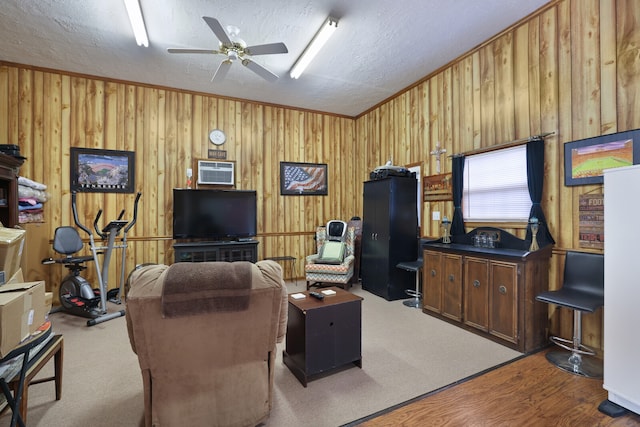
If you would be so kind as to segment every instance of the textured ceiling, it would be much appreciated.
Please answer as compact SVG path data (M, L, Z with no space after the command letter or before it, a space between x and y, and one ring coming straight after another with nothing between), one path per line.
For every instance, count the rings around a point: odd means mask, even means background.
M137 46L126 13L123 0L3 0L0 9L0 60L64 71L174 88L350 116L356 116L425 77L430 73L498 33L551 0L297 0L289 1L267 0L140 0L150 42L147 48ZM180 55L167 53L168 47L218 49L218 40L201 16L216 17L224 26L233 25L240 29L239 37L251 45L284 41L290 53L252 57L256 61L281 77L274 83L268 82L235 61L223 82L211 83L212 75L224 57L220 55ZM339 19L338 30L299 79L291 79L287 72L329 14Z

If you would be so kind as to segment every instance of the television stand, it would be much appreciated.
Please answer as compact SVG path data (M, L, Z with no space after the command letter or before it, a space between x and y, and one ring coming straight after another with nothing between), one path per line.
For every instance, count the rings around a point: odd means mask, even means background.
M174 250L175 262L193 262L224 261L230 262L239 261L247 261L255 263L258 259L257 252L258 241L253 239L245 239L236 241L205 241L178 243L173 245Z

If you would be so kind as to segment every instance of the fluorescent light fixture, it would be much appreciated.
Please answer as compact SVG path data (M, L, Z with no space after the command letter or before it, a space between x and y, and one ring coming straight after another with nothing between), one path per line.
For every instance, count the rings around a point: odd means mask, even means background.
M127 11L135 37L138 46L148 47L149 43L141 10L139 0L124 0Z
M314 37L290 70L290 77L294 79L299 78L302 73L334 32L337 28L338 22L336 18L328 17Z

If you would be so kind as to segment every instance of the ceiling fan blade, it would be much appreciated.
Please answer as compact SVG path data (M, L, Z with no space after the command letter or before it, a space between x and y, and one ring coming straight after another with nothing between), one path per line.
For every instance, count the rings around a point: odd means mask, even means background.
M212 78L212 82L215 83L224 80L225 77L231 67L232 61L228 59L221 62L214 75Z
M206 49L193 49L173 48L169 48L166 50L170 53L176 53L197 54L218 54L222 52L220 52L216 50Z
M251 46L245 48L245 52L250 55L256 55L275 54L288 53L288 50L285 44L280 42L281 43L274 43L266 44Z
M266 80L271 82L275 82L278 78L278 76L262 66L254 62L247 58L242 60L242 64Z
M203 18L207 24L211 29L222 44L231 46L232 42L228 35L222 26L217 19L210 17L203 16Z

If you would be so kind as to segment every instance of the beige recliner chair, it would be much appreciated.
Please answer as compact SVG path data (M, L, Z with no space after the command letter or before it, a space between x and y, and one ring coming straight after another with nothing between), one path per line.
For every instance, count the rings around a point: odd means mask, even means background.
M131 274L129 280L130 290L127 297L126 319L131 344L139 359L144 386L145 426L254 426L268 418L272 403L276 343L281 342L286 332L287 312L287 294L280 265L273 261L260 261L255 264L247 262L234 262L175 263L171 266L161 265L144 266Z

